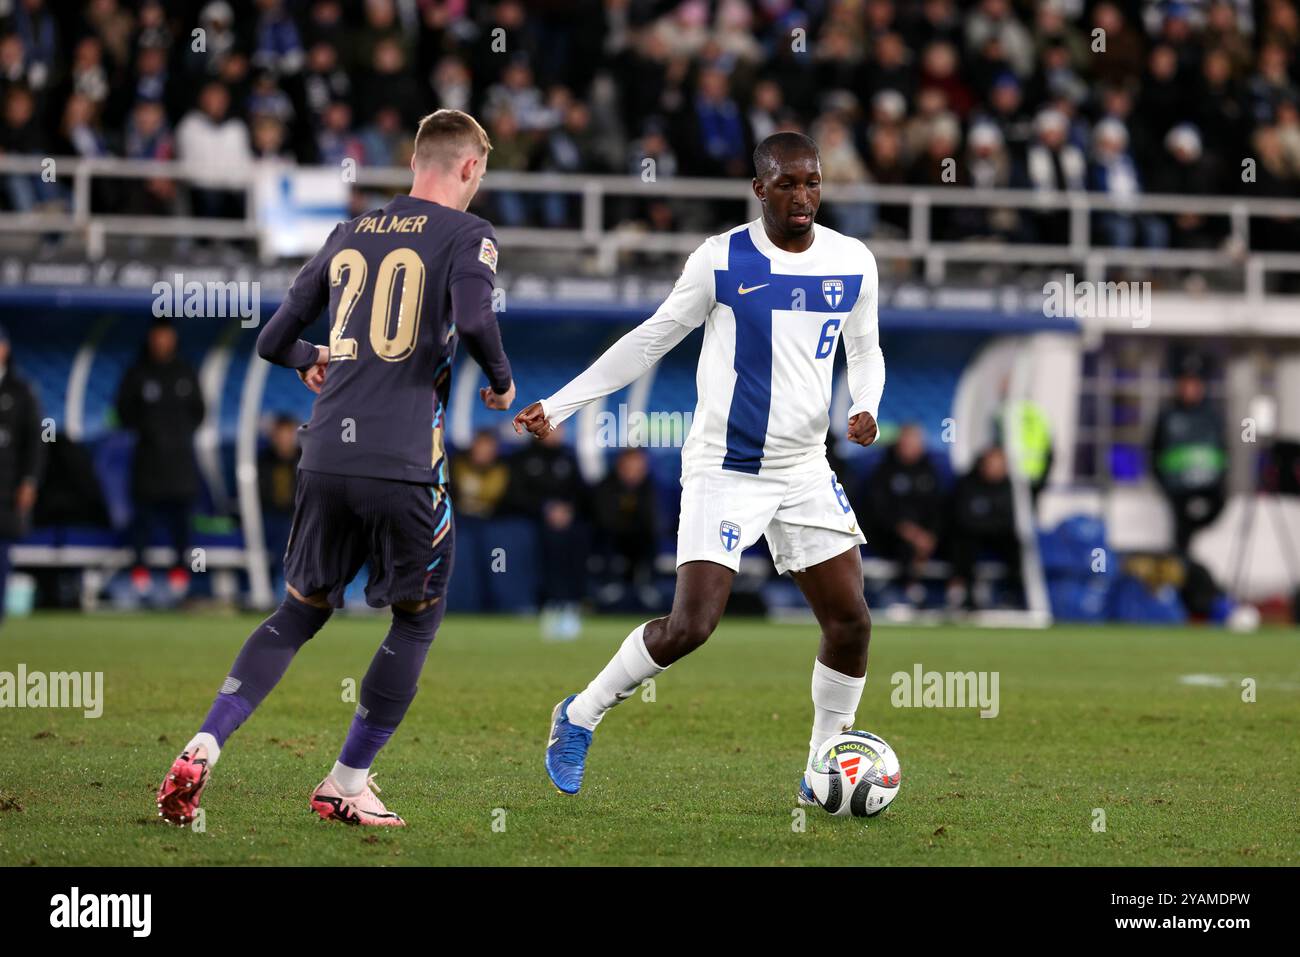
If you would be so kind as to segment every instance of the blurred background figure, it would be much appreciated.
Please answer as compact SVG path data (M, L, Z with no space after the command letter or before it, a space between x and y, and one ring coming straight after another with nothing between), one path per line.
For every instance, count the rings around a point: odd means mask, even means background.
M494 431L485 428L476 432L468 450L464 454L454 456L451 463L451 483L458 521L486 520L495 517L507 493L510 481L510 466L500 457L498 440Z
M1222 510L1225 502L1228 460L1223 421L1208 398L1206 381L1207 365L1204 357L1194 352L1180 356L1175 365L1174 401L1160 412L1152 440L1151 457L1154 474L1173 511L1176 546L1179 554L1186 559L1191 537L1199 529L1213 522Z
M273 420L267 445L258 456L258 477L265 541L273 589L278 595L283 571L283 559L290 535L297 487L297 469L301 453L298 443L299 421L291 415L280 414Z
M659 595L653 586L654 564L657 551L658 531L657 507L648 456L640 448L628 448L620 452L615 461L613 470L596 486L593 496L594 523L598 549L604 558L610 604L617 604L630 593L642 607L656 607Z
M231 187L238 184L240 174L251 165L253 158L248 128L244 121L230 115L230 94L226 86L218 82L208 82L201 90L196 107L185 115L176 130L177 157L199 171L191 195L194 216L238 218L244 215L244 195Z
M34 506L45 457L41 434L41 411L33 390L14 368L10 341L6 330L0 325L0 625L5 618L7 586L10 568L9 549L11 543L26 533Z
M557 427L543 441L531 443L511 458L510 497L514 509L539 522L539 571L543 637L555 640L570 640L578 637L581 629L579 605L586 593L586 574L589 545L586 529L581 521L580 507L587 490L580 474L576 456L564 438L563 429Z
M1003 562L1007 567L1006 584L1017 591L1020 580L1020 544L1016 535L1012 488L1008 472L1006 455L1001 447L993 446L982 453L969 473L960 479L954 492L949 543L953 568L948 591L948 604L970 610L989 607L994 601L987 583L975 579L975 561L985 557Z
M1050 417L1041 404L1026 398L1008 399L1009 381L1004 379L1001 385L1003 401L998 407L993 424L994 441L1001 447L1009 450L1010 461L1029 485L1032 501L1036 503L1040 494L1047 483L1054 457L1052 431ZM1004 434L1008 424L1011 430L1009 435Z
M176 328L167 320L157 320L149 328L141 355L122 378L115 404L121 425L136 437L132 485L133 514L132 539L134 554L132 584L141 598L152 589L145 551L156 528L164 528L175 553L167 581L174 597L186 593L189 579L189 549L191 516L200 487L193 449L194 436L205 415L205 406L195 370L179 353Z
M898 571L895 581L900 600L916 608L925 602L925 590L921 580L921 567L935 555L942 527L943 497L939 473L926 447L924 433L919 425L910 422L900 429L897 440L885 452L882 460L868 479L864 498L872 525L871 543L883 556L897 563Z

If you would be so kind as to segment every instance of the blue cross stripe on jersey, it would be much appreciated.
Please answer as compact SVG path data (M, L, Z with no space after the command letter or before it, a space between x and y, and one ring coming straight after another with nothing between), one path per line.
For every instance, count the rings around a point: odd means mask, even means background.
M715 299L732 308L736 321L734 370L737 376L727 422L727 446L722 468L756 475L760 470L771 404L772 339L773 311L793 309L802 290L802 308L812 316L830 313L849 313L858 300L862 275L814 276L776 274L772 270L770 260L756 248L747 228L730 236L728 270L715 270ZM809 318L809 322L824 320Z

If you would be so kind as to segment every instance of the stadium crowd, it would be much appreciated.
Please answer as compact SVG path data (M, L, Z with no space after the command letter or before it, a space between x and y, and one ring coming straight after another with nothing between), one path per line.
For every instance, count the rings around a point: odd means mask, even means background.
M461 107L483 118L494 142L493 169L643 174L652 159L656 176L749 177L752 144L777 129L800 128L820 141L826 181L1090 190L1122 198L1144 193L1300 196L1300 21L1295 0L753 0L511 0L472 4L465 0L177 0L0 0L0 151L17 154L181 158L198 171L193 191L165 179L102 184L93 199L96 210L163 214L184 209L207 216L240 216L243 194L229 190L232 174L259 159L328 164L405 165L416 118L436 107ZM1195 212L1167 218L1114 213L1096 224L1108 244L1203 248L1221 241L1227 226ZM936 237L1061 241L1067 224L1061 215L975 209L937 211ZM484 212L500 225L566 225L577 216L577 198L497 192ZM651 230L714 226L708 205L638 201L614 212ZM862 235L905 230L906 209L847 203L827 213L845 231ZM22 211L67 201L63 186L33 175L8 174L0 204ZM1259 248L1295 248L1300 224L1280 219L1265 222L1254 238Z

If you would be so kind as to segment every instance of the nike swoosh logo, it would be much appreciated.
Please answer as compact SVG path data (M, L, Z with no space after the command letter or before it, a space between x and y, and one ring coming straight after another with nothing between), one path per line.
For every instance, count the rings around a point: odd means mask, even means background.
M856 523L852 523L850 529L848 530L852 533L855 533L857 531L857 527Z
M559 738L552 737L548 743L548 748L558 743Z
M745 295L749 293L766 287L770 285L770 283L762 284L746 288L743 283L738 286L738 295Z

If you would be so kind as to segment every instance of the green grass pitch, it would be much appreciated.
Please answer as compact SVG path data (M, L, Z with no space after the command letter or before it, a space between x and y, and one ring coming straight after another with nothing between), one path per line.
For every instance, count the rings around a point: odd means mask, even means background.
M1273 629L1247 636L1197 629L1055 628L1047 632L981 631L958 628L876 628L858 726L884 736L901 755L902 789L892 807L875 819L834 818L810 808L800 830L793 798L810 724L809 684L816 628L729 618L704 648L659 678L653 703L636 696L610 714L597 733L580 797L560 796L546 780L541 761L550 710L558 697L580 688L608 658L635 621L593 618L577 643L545 644L534 620L451 616L436 641L413 710L375 766L384 799L409 821L405 830L375 831L324 824L307 809L307 796L335 758L353 709L342 693L347 679L359 682L387 624L384 618L338 617L305 648L276 692L228 744L204 799L205 831L170 828L155 817L154 790L176 752L194 730L255 618L173 614L90 617L46 614L8 623L0 635L0 671L103 671L105 712L96 720L68 710L0 710L0 865L374 864L1271 865L1300 863L1300 738L1300 632ZM893 708L891 675L919 663L927 670L999 672L1000 715L982 720L975 710ZM1242 701L1242 678L1254 678L1257 701ZM1105 813L1105 831L1094 830L1095 808Z

